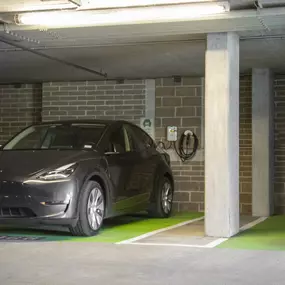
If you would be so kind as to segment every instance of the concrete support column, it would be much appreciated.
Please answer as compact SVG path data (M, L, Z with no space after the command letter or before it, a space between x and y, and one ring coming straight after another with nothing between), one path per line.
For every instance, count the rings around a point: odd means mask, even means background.
M252 72L252 208L253 216L270 216L273 212L273 186L274 164L274 125L273 116L274 109L273 76L269 69L253 69Z
M220 237L229 237L235 234L239 231L239 38L237 34L233 33L219 33L215 34L208 34L207 39L206 64L205 77L205 231L207 236Z

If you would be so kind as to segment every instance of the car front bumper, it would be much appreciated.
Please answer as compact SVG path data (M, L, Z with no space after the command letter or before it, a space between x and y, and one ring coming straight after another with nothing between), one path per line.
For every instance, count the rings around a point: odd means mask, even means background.
M76 201L78 190L77 182L74 178L69 180L48 182L30 181L23 182L11 181L0 181L0 224L37 224L66 225L73 225L77 222L76 211Z

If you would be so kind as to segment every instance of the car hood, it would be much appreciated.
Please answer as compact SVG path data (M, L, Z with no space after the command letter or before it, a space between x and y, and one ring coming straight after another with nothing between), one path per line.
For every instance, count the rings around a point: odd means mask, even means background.
M84 151L70 151L66 150L62 151L54 150L46 150L24 151L13 151L0 151L0 180L12 180L20 178L27 178L38 172L46 169L55 168L90 157L90 152Z

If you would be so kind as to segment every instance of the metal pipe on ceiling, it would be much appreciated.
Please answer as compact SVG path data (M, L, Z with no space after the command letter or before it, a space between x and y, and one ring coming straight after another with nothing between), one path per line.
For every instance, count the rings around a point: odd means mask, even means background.
M277 35L265 35L255 36L241 37L240 39L241 41L256 40L266 40L271 39L284 40L285 38L285 34L281 34Z
M106 78L107 77L107 73L105 73L93 70L80 65L69 62L46 54L30 48L24 46L20 44L14 42L3 37L0 37L0 41L12 46L13 46L22 50L27 51L42 57L49 59L74 68L82 70L86 72L91 73L94 75L101 76Z

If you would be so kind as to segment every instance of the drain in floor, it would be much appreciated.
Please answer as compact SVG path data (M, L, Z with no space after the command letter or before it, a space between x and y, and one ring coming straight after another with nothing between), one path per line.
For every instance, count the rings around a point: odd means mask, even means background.
M0 236L0 242L2 241L6 242L4 241L38 241L45 240L45 237L36 237L20 236L7 236L3 235L5 236Z

